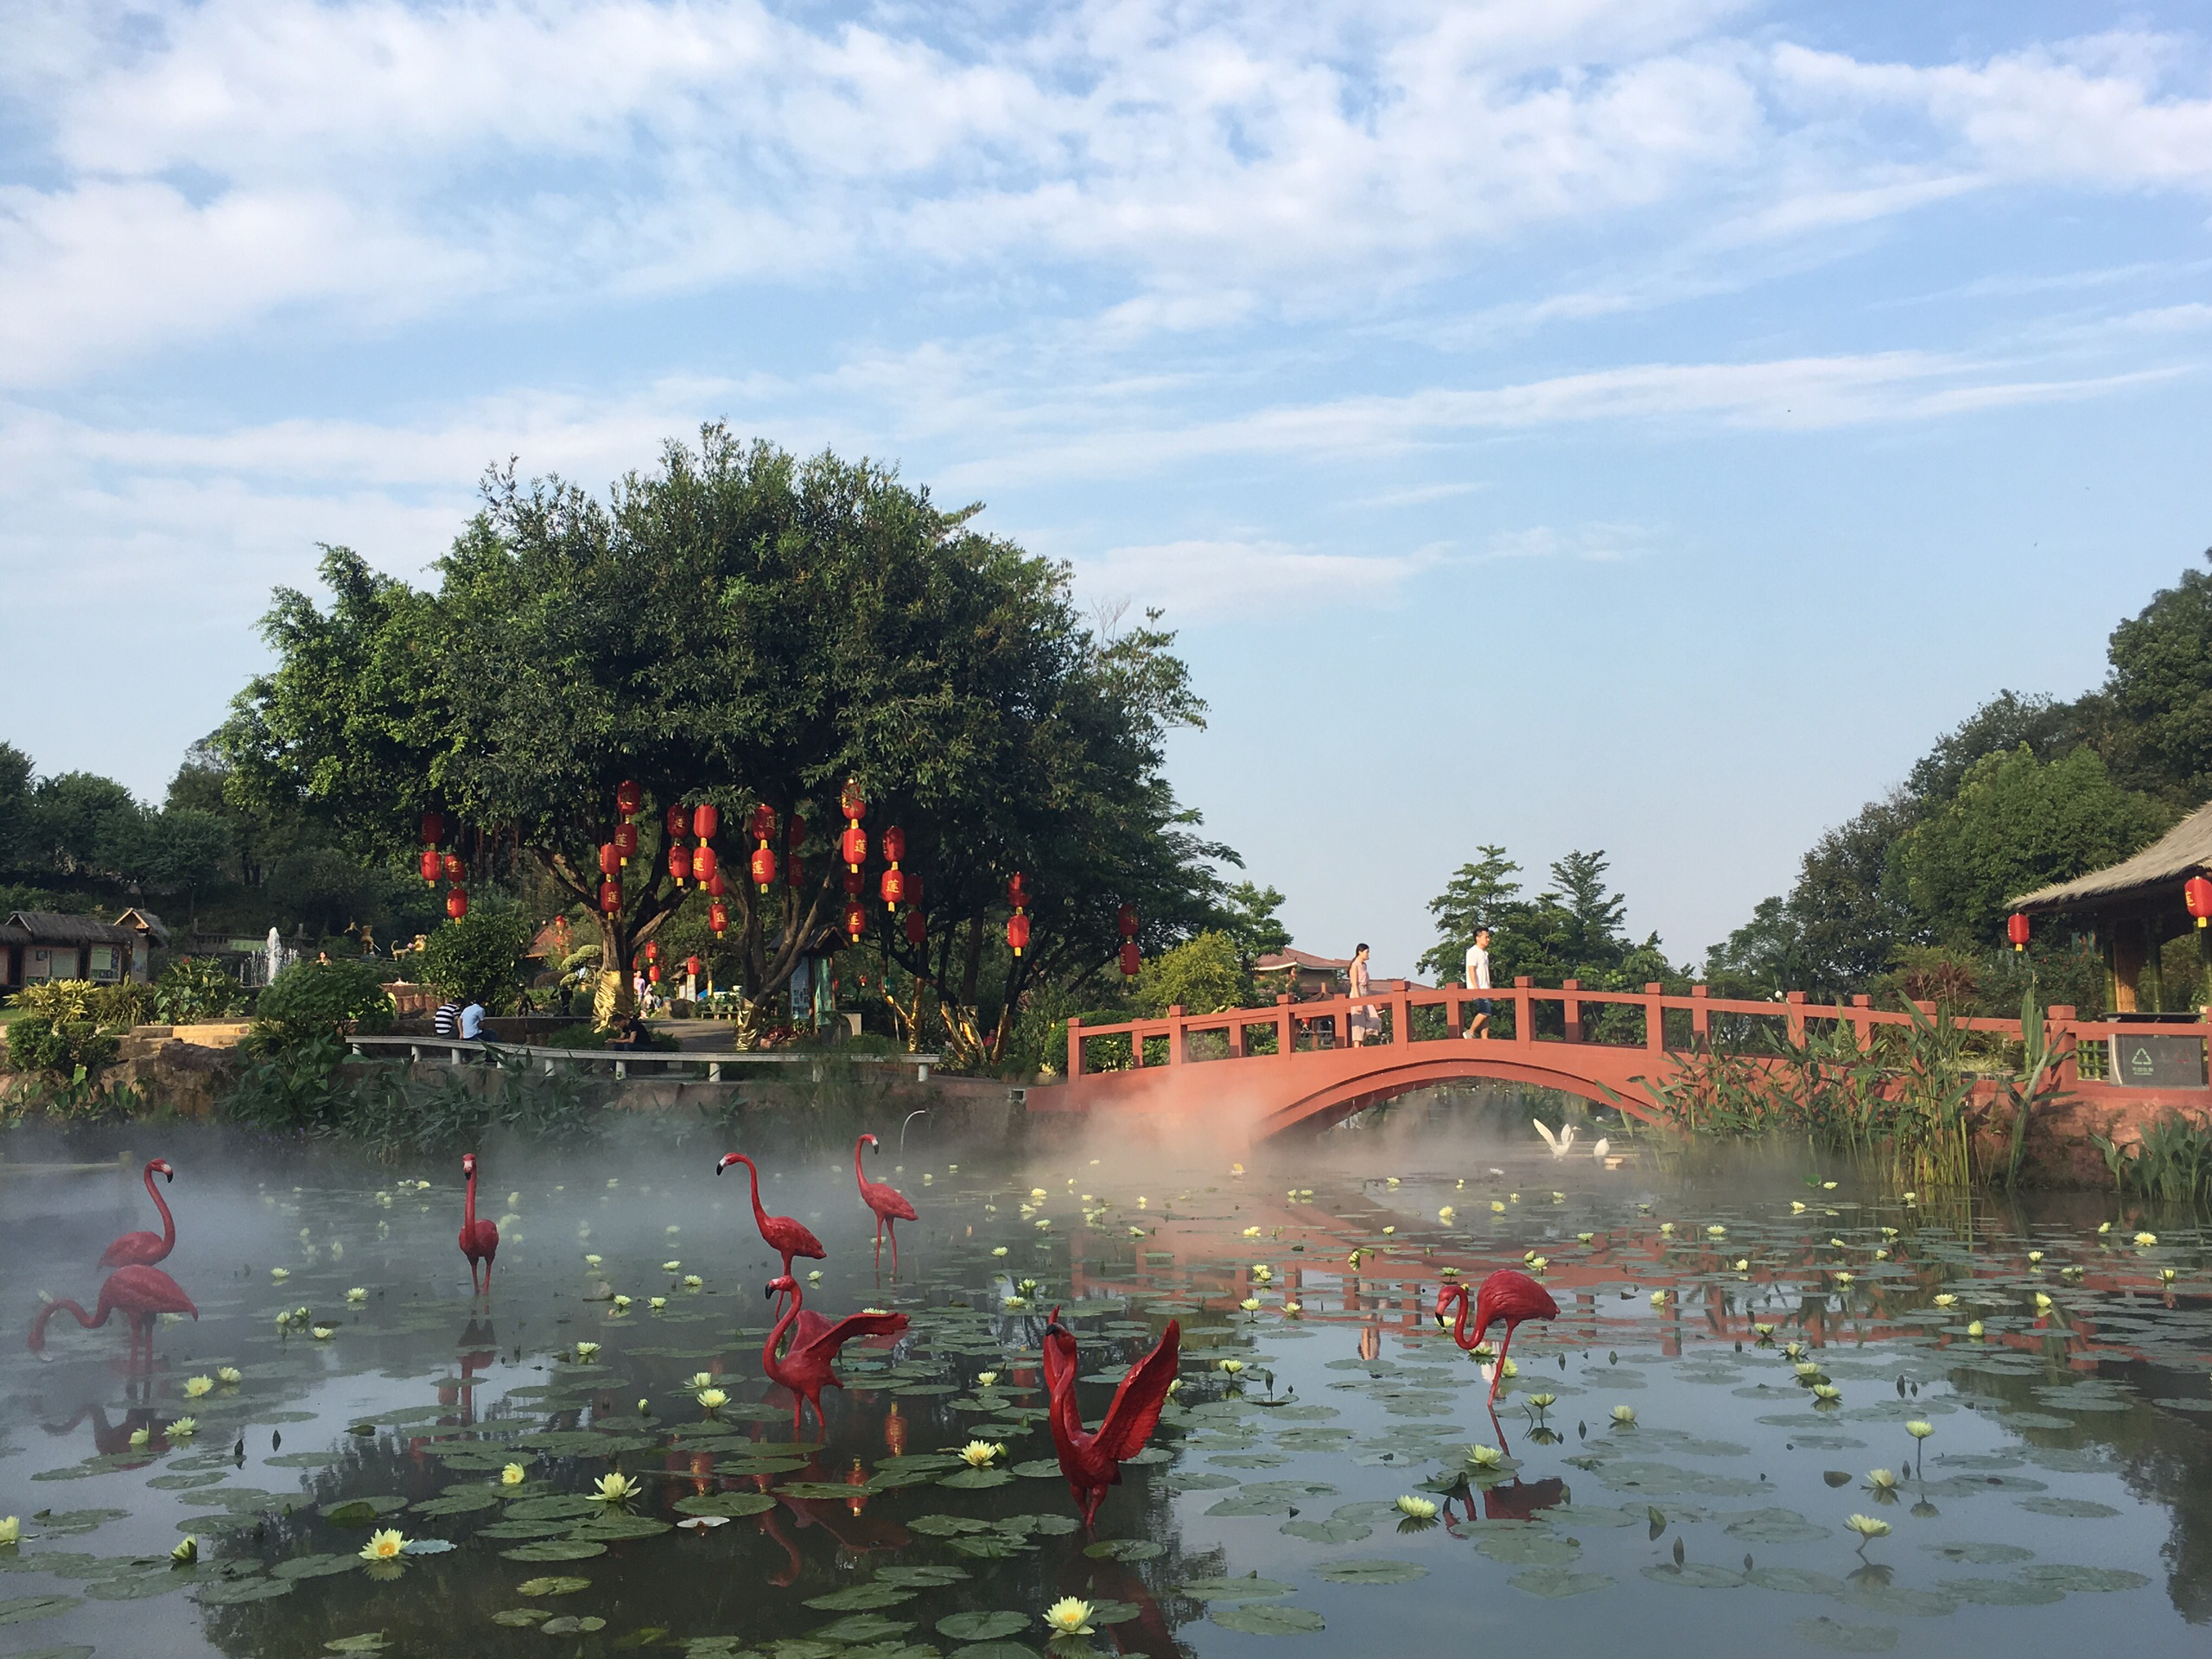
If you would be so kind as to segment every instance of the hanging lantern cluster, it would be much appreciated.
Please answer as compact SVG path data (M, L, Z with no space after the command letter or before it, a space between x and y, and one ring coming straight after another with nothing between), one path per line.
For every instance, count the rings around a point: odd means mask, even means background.
M642 787L633 780L626 779L617 785L614 796L618 821L611 839L599 849L597 863L601 878L598 893L598 908L604 916L619 916L623 905L622 873L639 849L639 839L635 817L644 804Z
M785 840L787 850L785 867L787 885L795 893L804 886L804 862L799 855L806 834L806 826L804 818L795 812L789 819Z
M2031 930L2029 919L2024 913L2014 912L2007 919L2007 936L2016 952L2023 951L2030 940Z
M894 825L886 829L881 838L881 850L887 866L880 879L880 895L889 912L894 915L906 895L906 878L899 867L905 852L905 839L902 830Z
M1120 967L1125 976L1133 978L1138 974L1141 962L1141 951L1135 938L1139 929L1139 918L1132 906L1124 904L1119 910L1117 924L1122 943L1120 948Z
M2187 908L2199 929L2205 928L2212 920L2212 880L2201 874L2190 878L2184 887L2184 898Z
M1007 889L1008 900L1014 910L1006 929L1007 941L1015 957L1020 957L1029 943L1031 927L1027 911L1031 897L1021 872L1017 871L1010 880Z
M750 858L750 874L760 893L765 895L777 877L777 856L769 843L775 833L776 819L773 810L764 802L754 806L747 830L757 844Z
M665 863L669 874L680 890L692 875L692 855L687 841L690 826L690 814L679 804L671 804L664 816L664 828L667 843Z
M657 941L648 941L644 952L648 964L647 976L649 982L657 985L661 982L662 974L659 961L659 947Z
M442 879L452 884L445 898L445 911L449 918L457 921L466 918L469 900L463 883L467 874L466 864L457 853L438 851L437 844L447 834L442 815L433 810L422 814L418 827L423 846L418 860L418 870L425 882L433 886Z
M433 810L422 814L419 825L423 849L419 861L420 873L427 884L435 885L442 874L442 861L436 849L437 844L444 837L444 823L442 815Z
M719 884L719 856L710 842L719 829L719 809L710 803L699 803L691 810L691 830L696 843L691 860L692 877L710 892Z

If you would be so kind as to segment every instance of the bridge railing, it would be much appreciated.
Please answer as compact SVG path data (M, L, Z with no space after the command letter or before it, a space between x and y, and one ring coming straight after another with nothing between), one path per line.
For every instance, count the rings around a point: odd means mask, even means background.
M1649 982L1641 992L1594 991L1570 980L1546 988L1522 976L1509 986L1480 992L1453 987L1404 989L1296 1001L1282 995L1271 1005L1192 1014L1173 1007L1162 1017L1106 1025L1068 1024L1067 1076L1232 1059L1255 1059L1363 1045L1388 1048L1467 1040L1480 1001L1490 1002L1490 1017L1478 1040L1522 1052L1575 1045L1646 1051L1655 1058L1708 1047L1757 1050L1745 1038L1763 1026L1795 1046L1815 1026L1847 1026L1863 1051L1878 1029L1909 1027L1910 1013L1875 1008L1864 995L1839 1004L1813 1004L1800 992L1777 1001L1715 997L1701 984L1681 995ZM2204 1090L2209 1028L2201 1020L2080 1020L2072 1006L2054 1005L2046 1011L2045 1034L2062 1053L2060 1084ZM1955 1027L2017 1043L2022 1035L2018 1020L1967 1016L1953 1020ZM1922 1013L1933 1016L1934 1003L1920 1003Z

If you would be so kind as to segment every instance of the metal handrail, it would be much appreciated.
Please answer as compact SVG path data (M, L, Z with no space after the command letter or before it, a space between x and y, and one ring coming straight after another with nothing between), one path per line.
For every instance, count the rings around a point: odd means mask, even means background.
M819 1081L825 1065L834 1058L844 1064L914 1067L918 1081L926 1082L942 1057L937 1053L829 1055L816 1052L785 1052L551 1048L484 1039L415 1036L359 1035L346 1039L351 1053L370 1058L369 1050L407 1051L410 1060L420 1063L425 1050L444 1052L451 1064L461 1065L472 1056L491 1056L504 1063L518 1058L525 1065L540 1062L549 1074L562 1060L582 1065L612 1064L616 1079L626 1078L630 1065L644 1064L669 1066L704 1065L709 1082L721 1082L723 1065L811 1065L813 1080Z

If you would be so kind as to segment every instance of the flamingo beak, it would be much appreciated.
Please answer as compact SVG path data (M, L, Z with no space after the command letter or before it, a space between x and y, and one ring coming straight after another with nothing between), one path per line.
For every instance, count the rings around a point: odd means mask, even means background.
M774 1285L771 1284L764 1287L764 1300L772 1300L776 1293Z

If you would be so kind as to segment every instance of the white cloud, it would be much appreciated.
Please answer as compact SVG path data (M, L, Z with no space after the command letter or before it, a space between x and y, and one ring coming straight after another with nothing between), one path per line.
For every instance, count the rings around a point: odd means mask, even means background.
M1322 605L1370 607L1395 603L1409 580L1444 562L1443 549L1426 548L1402 554L1370 555L1313 550L1269 541L1192 539L1152 545L1117 547L1076 563L1079 584L1088 593L1162 607L1170 620L1230 619Z

